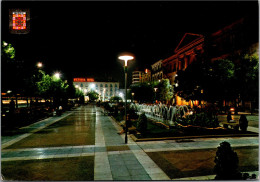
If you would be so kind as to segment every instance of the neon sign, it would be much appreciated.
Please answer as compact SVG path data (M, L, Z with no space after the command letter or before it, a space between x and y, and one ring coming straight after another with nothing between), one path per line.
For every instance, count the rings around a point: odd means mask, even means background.
M27 9L12 9L10 10L9 11L9 28L11 33L14 34L25 34L29 32L29 28L30 26L29 22L30 18L30 11Z
M76 82L86 82L86 79L84 78L74 78L73 81Z
M94 82L94 78L87 78L87 82Z
M13 21L13 25L12 28L16 30L22 30L26 29L26 12L13 12L13 17L12 15L13 19L12 17Z
M73 81L76 82L94 82L94 78L74 78Z

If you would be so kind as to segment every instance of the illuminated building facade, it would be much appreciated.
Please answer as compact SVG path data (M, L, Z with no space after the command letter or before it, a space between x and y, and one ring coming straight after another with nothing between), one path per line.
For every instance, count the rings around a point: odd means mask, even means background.
M151 77L152 81L154 81L161 80L163 77L163 71L162 64L162 60L160 60L151 65L152 71L152 77L151 75L152 79Z
M211 56L209 60L213 61L223 59L227 59L231 60L236 64L240 64L240 60L244 54L253 55L255 54L259 56L259 22L253 17L248 16L242 18L223 28L211 34L208 38L208 42L206 52ZM255 101L248 101L244 100L236 99L236 104L232 101L223 101L223 106L233 106L235 105L244 109L249 110L253 107L258 107L258 97Z
M149 69L145 69L145 70L146 71L142 72L141 81L142 83L146 82L150 82L151 80L151 71Z
M203 35L197 34L187 33L185 34L176 48L173 55L163 60L162 63L163 76L169 79L172 85L176 84L175 81L175 77L178 76L178 70L185 70L192 62L197 60L200 61L202 57L208 60L213 61L221 59L230 59L235 63L239 63L240 59L243 54L247 54L251 55L256 54L259 56L259 22L257 23L254 17L249 16L240 19L221 29L205 37ZM175 99L175 103L178 105L191 105L192 101L187 102L183 99L177 96ZM252 102L245 102L246 108L251 108ZM223 105L233 105L233 103L229 102L223 101ZM152 71L158 64L154 63L152 66ZM156 78L152 72L152 79ZM194 105L196 105L199 103L195 100ZM202 100L202 104L204 103Z
M209 45L207 45L207 51L210 56L211 61L222 59L227 59L231 58L232 60L237 57L239 59L239 57L243 54L247 54L251 55L255 54L259 55L259 48L258 25L253 22L254 20L251 19L247 17L248 18L242 18L223 28L211 34L208 39ZM235 60L235 61L239 61L240 60Z
M204 51L203 47L204 43L204 36L198 34L186 33L183 37L179 44L176 48L174 52L175 54L167 58L162 61L162 64L164 68L166 76L170 81L172 85L176 83L174 81L176 75L179 70L185 70L189 64L191 64L195 59L196 61L196 57L201 55Z
M142 79L142 71L133 71L132 74L132 84L141 83Z
M74 78L73 81L74 86L78 89L82 91L84 94L85 95L90 91L92 90L98 93L99 95L99 100L105 101L110 100L111 97L115 96L119 96L119 82L97 82L92 78Z

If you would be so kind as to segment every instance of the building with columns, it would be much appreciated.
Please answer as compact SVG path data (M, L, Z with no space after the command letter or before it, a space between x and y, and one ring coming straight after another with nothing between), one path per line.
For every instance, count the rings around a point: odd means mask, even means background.
M163 60L162 62L163 68L164 66L166 76L170 81L172 85L175 84L175 77L178 71L181 70L185 70L189 64L190 64L199 56L204 52L203 45L204 47L204 36L199 34L185 33L185 34L176 48L173 55Z
M111 97L114 96L119 96L119 82L98 82L96 81L92 78L74 78L73 81L74 86L78 89L82 91L84 94L85 95L90 91L92 90L97 92L99 95L99 100L105 101L110 100Z

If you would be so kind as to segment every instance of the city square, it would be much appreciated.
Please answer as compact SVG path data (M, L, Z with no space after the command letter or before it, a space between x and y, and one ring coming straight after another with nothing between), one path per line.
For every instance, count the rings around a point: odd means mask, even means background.
M2 15L1 66L1 179L15 181L101 181L105 180L120 181L131 181L174 180L179 181L202 180L259 180L259 34L259 8L258 1L202 2L155 1L149 2L122 1L100 2L83 1L79 2L66 1L62 2L16 2L2 1L1 5ZM221 9L223 14L216 14Z

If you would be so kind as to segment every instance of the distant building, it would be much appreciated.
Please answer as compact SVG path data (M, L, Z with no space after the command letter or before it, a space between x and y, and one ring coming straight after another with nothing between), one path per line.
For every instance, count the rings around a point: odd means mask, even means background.
M257 54L259 57L259 34L258 25L253 22L256 20L253 20L248 17L246 18L242 18L223 28L213 33L208 37L207 44L207 52L210 57L212 61L220 59L227 59L231 58L233 60L240 57L243 54L250 54L248 55ZM234 61L239 61L238 59Z
M235 63L239 63L240 59L243 54L247 54L251 55L256 54L259 56L259 21L257 24L256 18L248 16L240 19L221 29L215 32L205 36L198 34L187 33L185 34L176 48L173 55L163 60L162 63L163 74L169 79L172 85L176 84L175 82L175 78L178 74L178 70L185 70L192 62L197 60L201 60L201 58L205 58L206 60L213 61L221 59L230 59ZM185 100L177 96L175 99L177 105L181 105L186 104L191 105L191 102L185 102ZM246 102L246 108L251 108L252 102ZM232 105L231 101L229 102L223 101L223 105ZM156 63L152 65L152 70L160 64ZM152 71L152 78L155 79L156 77ZM194 105L197 105L196 101Z
M142 72L141 81L142 83L146 82L150 82L151 80L151 71L149 69L145 69L145 70L146 71Z
M162 60L160 60L151 65L152 71L151 75L152 79L152 81L154 81L161 80L163 77L163 71L162 64Z
M251 55L256 54L259 56L259 22L253 17L248 16L238 20L227 26L211 34L208 38L205 50L209 56L209 60L213 61L223 59L228 59L234 61L235 64L239 64L241 57L245 54ZM255 102L237 99L238 106L243 108L247 110L251 110L252 105L258 106L258 97ZM234 106L234 101L227 101L223 100L223 106Z
M99 95L99 100L105 101L108 100L113 96L119 96L119 82L95 82L93 78L74 78L73 81L73 83L76 88L81 90L84 94L85 95L90 91L92 90L97 92Z
M142 71L133 71L132 74L132 84L141 83L142 79Z

